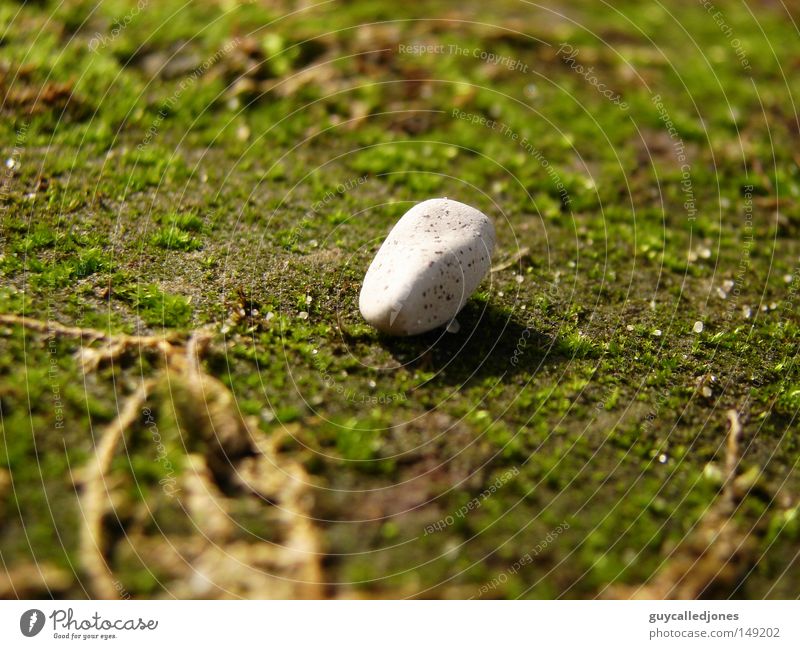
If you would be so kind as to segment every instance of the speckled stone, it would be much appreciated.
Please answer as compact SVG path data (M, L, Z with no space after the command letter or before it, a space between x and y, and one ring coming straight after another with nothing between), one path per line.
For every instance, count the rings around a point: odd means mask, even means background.
M387 334L405 336L423 333L443 325L450 324L491 268L491 256L495 243L495 230L489 218L473 207L445 198L427 200L414 206L396 224L378 251L365 276L359 300L359 308L366 321Z

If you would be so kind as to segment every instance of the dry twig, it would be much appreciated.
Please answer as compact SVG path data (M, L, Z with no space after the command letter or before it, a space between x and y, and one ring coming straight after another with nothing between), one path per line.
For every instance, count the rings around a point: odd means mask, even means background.
M91 590L96 596L105 599L117 599L118 592L112 573L105 558L105 542L103 536L103 517L106 512L109 493L106 477L118 445L126 430L136 422L146 401L148 391L153 388L155 382L151 380L144 383L128 398L118 415L101 433L94 458L90 462L84 476L84 484L81 506L83 514L80 545L81 562L89 577Z
M83 347L78 355L85 373L130 351L158 353L165 365L154 378L146 379L127 399L115 419L100 433L94 456L82 474L80 560L88 576L92 595L107 599L118 598L124 590L114 576L108 557L111 553L103 528L103 518L113 506L110 499L117 493L108 480L112 461L126 432L136 424L151 391L164 379L184 385L191 398L189 404L176 403L176 410L190 435L200 435L207 445L205 456L188 456L191 469L184 479L187 494L186 511L194 522L204 523L203 533L183 539L169 539L166 543L175 553L181 546L193 560L192 565L176 560L172 568L179 567L172 590L182 597L236 596L253 597L320 597L322 579L318 536L311 521L306 474L300 465L279 456L272 445L258 439L250 433L257 423L250 424L241 416L234 396L222 382L205 372L200 361L210 347L211 333L195 330L184 344L178 335L160 336L113 335L97 330L66 326L53 321L46 322L13 315L0 315L0 324L20 326L24 329L93 343L104 342L103 348ZM281 545L236 540L233 519L234 502L213 485L216 478L237 486L245 493L257 498L258 505L271 508L278 502L277 519L285 534ZM133 534L130 539L160 555L165 555L164 542ZM205 407L204 412L197 407L201 402Z
M519 261L530 253L530 248L526 246L521 248L510 258L506 261L499 264L491 268L491 273L495 273L506 269L518 263Z
M737 505L736 476L741 460L739 446L742 430L737 411L731 410L727 412L728 430L726 443L725 478L720 495L698 522L694 530L671 554L669 560L651 580L642 585L613 587L609 589L611 597L627 599L695 599L702 596L715 586L721 584L733 584L746 565L746 551L749 545L749 535L739 529L732 517Z

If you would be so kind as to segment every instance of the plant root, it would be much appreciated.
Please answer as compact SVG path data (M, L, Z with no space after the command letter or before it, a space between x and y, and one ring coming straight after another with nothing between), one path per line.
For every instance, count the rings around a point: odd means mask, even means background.
M715 502L711 505L692 531L671 554L669 561L646 583L633 586L614 586L608 589L610 597L624 599L695 599L710 595L714 587L722 585L736 585L736 580L749 566L748 558L751 541L749 533L742 531L732 518L740 498L736 477L741 460L740 453L740 444L742 429L737 410L731 410L727 412L728 430L726 444L725 477L720 494Z
M77 357L85 374L132 352L154 354L164 362L153 377L145 379L126 400L114 420L101 431L92 458L80 473L80 506L82 513L79 556L91 596L113 600L130 594L115 576L111 557L118 556L104 530L104 520L115 511L114 504L129 497L110 476L112 463L127 432L138 426L148 398L162 381L168 383L177 420L190 437L203 442L205 453L187 455L187 469L181 478L185 496L171 499L190 520L193 534L151 537L144 532L154 515L146 502L139 510L139 520L129 523L124 535L139 560L161 567L172 578L168 580L169 594L180 597L318 598L322 596L321 544L311 517L308 477L300 464L284 458L263 434L254 435L258 422L242 417L234 395L222 382L204 371L201 361L210 348L212 333L199 329L187 335L141 336L109 334L95 329L75 327L13 315L0 315L0 323L39 333L82 341ZM235 514L244 503L263 511L279 533L280 541L243 539ZM0 583L7 590L16 585ZM117 544L123 553L125 544Z

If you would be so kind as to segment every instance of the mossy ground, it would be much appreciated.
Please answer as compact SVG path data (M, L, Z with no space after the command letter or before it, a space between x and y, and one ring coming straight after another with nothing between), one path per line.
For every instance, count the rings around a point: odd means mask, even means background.
M733 581L715 584L703 595L754 597L799 596L798 317L800 202L796 100L800 85L796 5L718 3L724 25L699 2L570 2L548 9L522 2L334 2L289 12L294 3L160 1L135 11L135 1L0 4L0 138L3 156L0 312L119 332L215 331L206 370L231 388L242 414L258 417L264 437L288 431L281 450L309 473L313 518L323 543L326 592L329 596L596 597L612 585L644 583L664 565L719 495L728 409L738 409L744 430L741 472L753 479L733 518L753 539ZM76 523L81 515L72 473L91 457L96 434L152 366L134 355L88 376L73 358L79 344L6 327L0 338L0 552L5 568L45 562L72 574L56 594L84 596ZM456 198L491 214L498 229L497 263L514 262L492 274L459 317L461 332L389 340L365 325L356 310L360 280L383 235L410 204L436 195ZM141 429L114 465L134 499L158 503L163 467ZM147 554L117 557L119 579L132 596L165 594ZM267 516L243 507L238 523L244 536L271 539ZM192 434L162 424L173 466L184 472L180 440ZM455 513L511 469L519 473L462 518ZM569 526L515 574L508 569L565 521ZM454 522L430 534L429 526L450 516ZM438 46L438 52L408 51L414 45ZM164 389L162 401L186 398Z

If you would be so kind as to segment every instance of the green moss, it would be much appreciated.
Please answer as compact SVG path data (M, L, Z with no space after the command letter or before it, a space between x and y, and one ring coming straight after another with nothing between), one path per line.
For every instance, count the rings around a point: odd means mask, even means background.
M138 314L148 325L168 327L184 328L189 326L192 318L192 309L185 297L166 293L162 291L155 285L138 285L132 297L132 303Z
M172 225L161 228L158 230L151 240L153 244L161 248L172 250L191 251L200 249L202 245L194 236L176 226Z
M3 190L0 311L114 331L203 327L218 333L205 366L234 393L238 406L312 475L314 518L326 550L325 581L356 581L367 594L473 595L566 519L572 527L532 564L487 597L594 597L609 584L645 582L716 497L726 409L741 408L745 427L743 472L764 467L764 475L737 515L765 555L735 594L797 597L797 587L781 576L796 552L796 514L779 495L800 490L795 464L799 446L790 428L800 405L796 305L800 178L795 159L792 98L775 61L793 61L796 35L778 8L760 7L757 31L746 6L722 8L751 62L756 94L726 36L701 4L681 6L680 21L648 3L620 2L612 10L582 1L564 7L573 24L512 0L452 7L443 2L338 4L282 16L263 2L228 7L171 0L151 5L93 51L88 44L132 9L134 1L45 3L0 6L4 25L5 82L15 78L0 125L0 136L20 159ZM54 429L48 340L9 327L0 338L0 402L4 440L0 465L13 468L17 500L1 495L0 550L9 566L32 553L15 515L17 505L30 512L30 546L67 569L77 551L75 489L64 478L93 451L90 431L115 417L124 390L154 372L158 360L132 355L86 379L76 368L78 345L59 340L55 349L68 430ZM380 336L358 316L358 289L370 257L395 220L415 201L443 194L476 205L494 218L499 236L495 263L514 262L492 274L459 315L460 333L397 340ZM145 432L137 430L114 467L132 501L158 502L159 468ZM511 466L520 474L469 515L432 536L424 526L456 512ZM576 58L625 99L627 111L608 101L555 53L566 40L581 51ZM682 167L652 94L658 92L689 159L696 215L689 219ZM135 595L160 594L159 578L129 555L119 577ZM237 521L253 533L279 535L261 514L238 502ZM176 468L185 452L170 411L158 421ZM418 42L459 45L467 54L400 53L398 45ZM473 56L474 50L516 58L530 68L524 74ZM473 21L456 29L431 18L462 11ZM157 398L191 411L192 403L174 387ZM751 233L743 219L749 194L754 207ZM295 86L283 77L307 68ZM184 430L191 453L203 447ZM53 531L63 534L64 549L52 544Z

